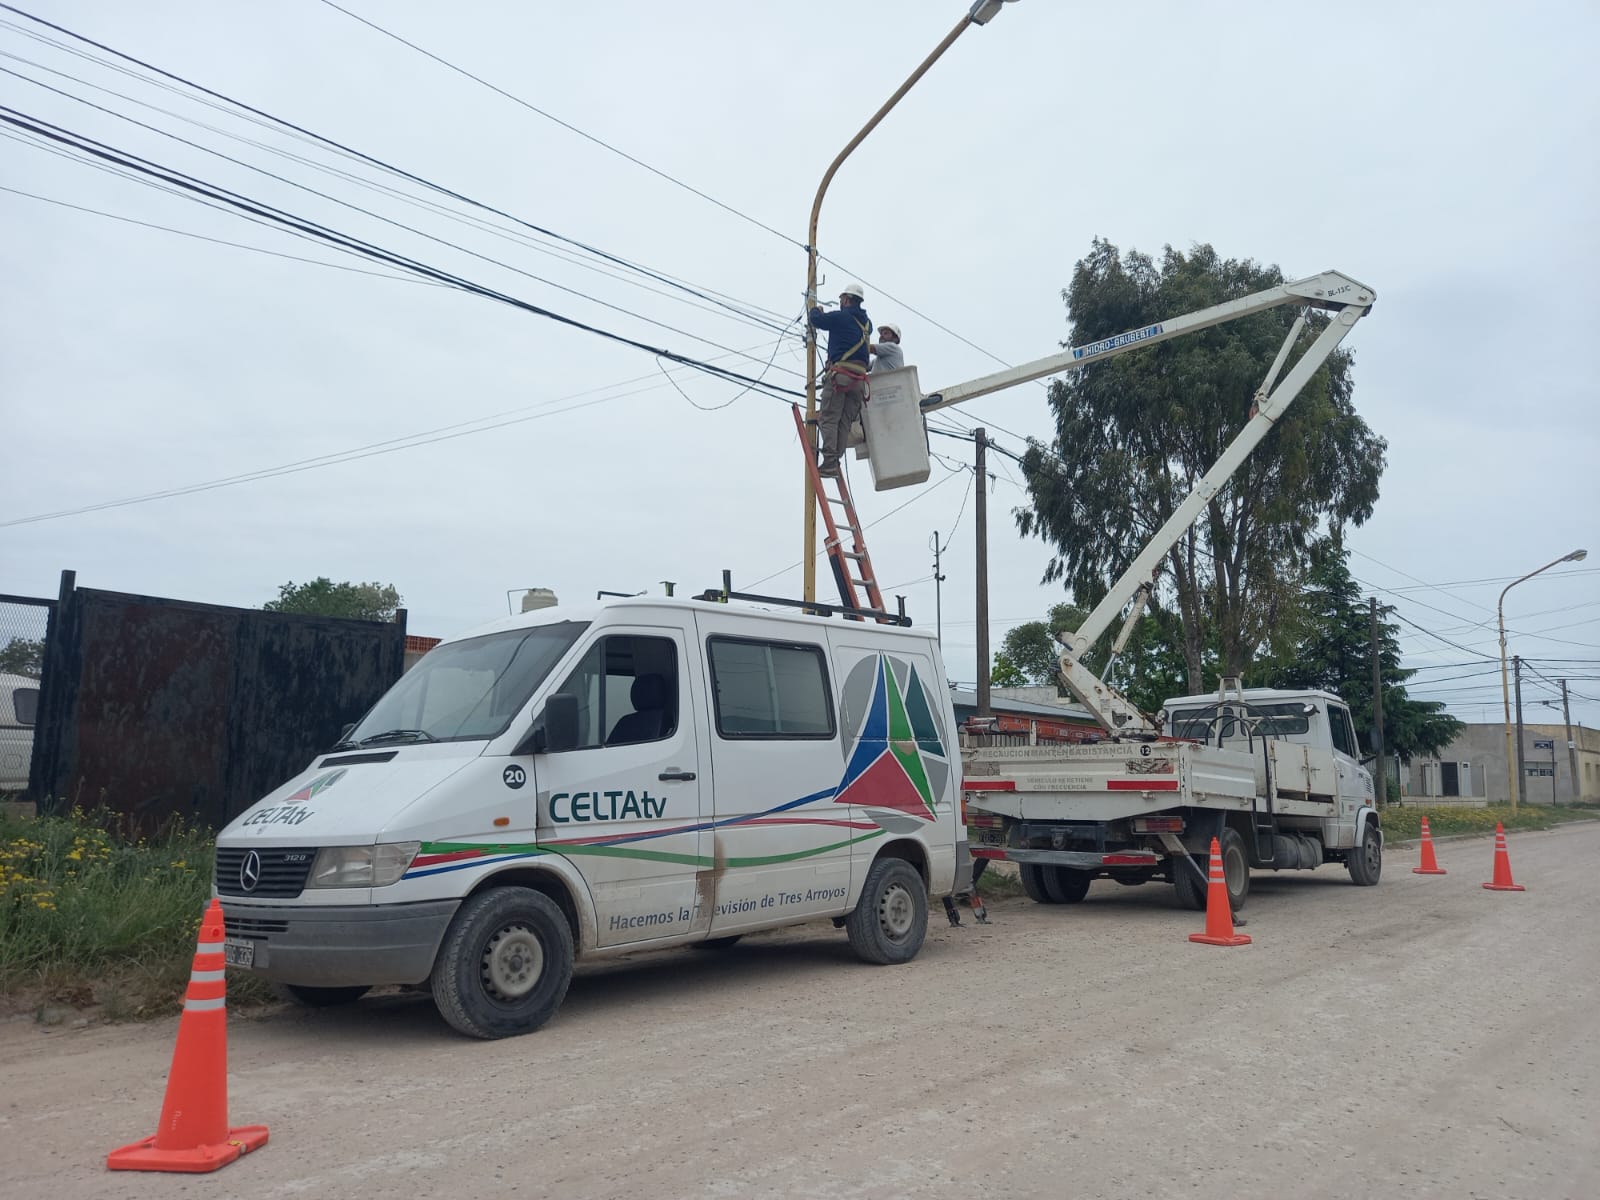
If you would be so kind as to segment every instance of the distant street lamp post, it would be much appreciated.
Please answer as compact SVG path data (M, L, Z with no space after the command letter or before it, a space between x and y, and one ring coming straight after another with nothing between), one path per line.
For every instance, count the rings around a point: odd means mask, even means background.
M842 163L897 103L970 25L986 25L1010 0L974 0L969 11L913 73L904 82L835 158L823 176L811 210L806 249L808 254L807 298L815 292L817 281L817 234L821 205L827 188ZM808 603L816 600L816 500L809 468L804 477L805 514L804 518L803 597ZM815 430L817 396L816 373L816 337L808 322L806 344L806 429Z
M1510 807L1513 814L1517 811L1518 793L1518 782L1516 774L1516 757L1512 727L1509 687L1507 676L1506 638L1503 611L1503 605L1506 594L1516 585L1565 562L1578 562L1586 559L1587 549L1578 549L1513 581L1502 590L1497 605L1500 659L1504 710L1504 719Z

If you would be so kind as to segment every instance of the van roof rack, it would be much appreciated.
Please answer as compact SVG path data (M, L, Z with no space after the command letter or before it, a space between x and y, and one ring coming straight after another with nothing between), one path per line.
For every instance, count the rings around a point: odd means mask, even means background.
M738 600L797 608L808 614L826 617L838 614L850 620L869 620L901 627L912 627L912 620L905 614L905 596L896 595L898 613L892 613L879 609L862 608L839 604L829 604L736 591L732 588L731 571L724 569L722 588L708 589L692 598L702 601L725 603L731 600Z

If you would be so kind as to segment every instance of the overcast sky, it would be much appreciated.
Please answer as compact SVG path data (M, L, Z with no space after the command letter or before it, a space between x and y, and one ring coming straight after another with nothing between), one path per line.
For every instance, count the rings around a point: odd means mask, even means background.
M1376 516L1348 538L1363 591L1397 607L1413 694L1442 698L1465 720L1500 720L1494 602L1506 582L1580 546L1597 556L1518 586L1505 601L1510 646L1549 679L1571 678L1574 721L1600 725L1600 438L1592 357L1600 188L1600 10L1593 5L1020 2L964 35L838 172L821 213L825 292L858 277L875 321L896 321L928 391L1051 353L1068 337L1061 291L1095 235L1147 253L1209 241L1222 255L1278 264L1291 278L1336 268L1376 288L1378 306L1353 332L1357 409L1390 448ZM395 583L417 634L450 636L507 612L507 591L540 585L576 601L606 590L705 589L731 568L736 587L800 594L801 453L783 400L659 363L651 355L465 292L434 285L6 136L0 145L0 539L0 592L54 596L64 567L84 586L250 607L314 576ZM0 10L0 104L586 323L790 388L803 387L801 343L779 331L800 313L809 205L828 162L965 12L962 0L837 5L348 1L345 7L510 94L499 94L317 0L248 5L234 0L21 0L34 14L557 234L736 301L741 316L294 137L13 14ZM935 436L939 461L927 485L876 494L860 465L855 489L879 574L923 625L935 623L930 537L946 540L941 628L951 675L976 679L971 443ZM1025 501L1015 465L990 456L991 644L1062 597L1039 583L1050 548L1018 538L1010 511ZM986 429L1009 450L1050 432L1043 385L1031 384L948 411L936 425ZM1554 685L1530 676L1528 720L1559 720ZM137 503L121 501L257 472L268 478ZM62 203L256 248L261 253L62 207ZM264 170L412 228L414 233L260 173ZM238 163L126 122L114 112L187 139ZM283 475L274 471L325 456L343 460Z

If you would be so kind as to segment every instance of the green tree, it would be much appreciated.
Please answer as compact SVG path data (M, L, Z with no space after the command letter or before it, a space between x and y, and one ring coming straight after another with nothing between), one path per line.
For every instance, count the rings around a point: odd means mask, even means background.
M303 584L287 583L281 586L279 598L262 606L267 611L316 615L387 622L392 621L403 600L393 584L343 582L336 584L324 576Z
M1043 579L1062 582L1081 605L1095 604L1238 433L1295 314L1287 305L1086 367L1051 385L1049 401L1057 424L1051 444L1034 443L1023 460L1032 506L1015 511L1019 531L1055 546ZM1311 544L1322 528L1364 522L1376 501L1387 446L1354 411L1350 352L1332 355L1232 479L1167 556L1157 602L1176 613L1189 692L1203 691L1209 651L1222 674L1240 675L1277 627L1291 616ZM1066 298L1072 344L1081 344L1269 288L1284 281L1277 267L1221 257L1207 244L1185 255L1167 246L1160 262L1096 238L1089 255L1076 264ZM1327 319L1314 312L1307 318L1313 334Z
M1185 673L1179 626L1170 611L1148 611L1132 634L1121 656L1109 671L1109 679L1141 709L1154 714L1168 698L1185 691ZM990 680L997 686L1059 685L1057 666L1059 647L1053 634L1063 630L1076 630L1088 614L1082 609L1066 603L1053 605L1046 620L1019 624L1008 631L995 658ZM1091 669L1104 675L1116 629L1107 631L1084 659Z
M1300 633L1273 664L1265 664L1254 682L1264 686L1323 689L1339 695L1349 704L1363 752L1373 753L1374 716L1371 661L1371 612L1348 568L1348 551L1336 533L1318 541L1311 549ZM1415 672L1401 667L1397 625L1381 619L1378 624L1379 659L1383 696L1385 750L1406 762L1419 755L1436 755L1465 728L1437 702L1410 699L1404 684Z
M23 675L36 679L41 678L45 642L41 639L12 638L0 651L0 673Z

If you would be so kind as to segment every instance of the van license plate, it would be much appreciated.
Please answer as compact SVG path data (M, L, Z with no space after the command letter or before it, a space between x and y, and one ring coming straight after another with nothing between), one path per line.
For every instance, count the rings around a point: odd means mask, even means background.
M252 967L255 962L255 941L246 939L226 938L224 944L224 956L226 965L245 967Z

